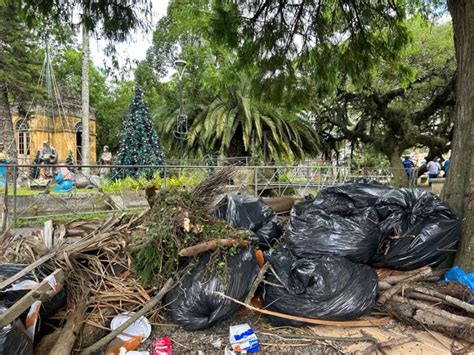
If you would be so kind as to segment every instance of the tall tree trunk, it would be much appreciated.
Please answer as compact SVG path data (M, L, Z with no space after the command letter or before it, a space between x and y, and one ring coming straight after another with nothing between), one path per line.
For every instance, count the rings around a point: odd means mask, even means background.
M10 105L8 99L8 89L6 83L0 80L0 142L4 142L5 150L9 152L10 158L13 162L17 162L17 149L14 132L13 125L12 117L10 109Z
M386 154L389 159L393 174L392 185L396 187L404 187L408 185L408 179L402 163L400 150L398 148L394 148L389 150Z
M90 164L90 146L89 123L89 59L90 55L89 44L89 31L84 20L83 19L82 30L82 52L83 56L82 61L82 91L81 95L82 99L82 143L81 141L82 149L82 164L86 165ZM89 174L90 168L84 168L83 170L84 174ZM88 14L88 9L84 6L84 14Z
M474 40L474 0L448 0L448 7L452 17L456 55L458 67L456 93L456 107L455 128L452 146L452 154L446 187L443 195L449 204L463 219L463 237L456 258L456 263L462 267L468 272L474 272L474 146Z

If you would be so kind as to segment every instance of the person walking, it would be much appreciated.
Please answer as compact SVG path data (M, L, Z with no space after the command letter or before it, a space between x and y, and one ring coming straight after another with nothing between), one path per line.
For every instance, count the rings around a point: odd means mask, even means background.
M434 159L429 161L427 165L428 174L430 182L429 183L430 188L432 184L430 180L438 177L440 168L441 168L439 163L437 161L438 158L436 156Z
M410 159L410 156L405 156L403 161L402 163L406 173L406 174L409 179L412 170L415 166L414 162Z

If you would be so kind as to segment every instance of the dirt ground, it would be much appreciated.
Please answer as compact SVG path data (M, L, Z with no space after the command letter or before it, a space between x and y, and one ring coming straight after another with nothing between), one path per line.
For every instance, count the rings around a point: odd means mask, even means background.
M187 331L176 325L167 323L154 326L154 331L148 340L143 343L139 350L152 352L152 344L156 338L170 336L173 344L173 354L224 354L226 347L229 343L229 326L244 323L248 323L257 335L260 345L260 354L335 354L360 353L374 343L370 341L365 341L356 343L347 341L321 340L321 337L330 338L349 338L372 337L380 343L390 340L399 339L409 335L413 337L413 341L391 348L382 348L386 354L431 354L474 353L474 346L470 352L467 343L454 340L435 332L418 330L395 321L390 321L382 327L355 328L343 327L315 326L298 328L290 327L283 327L275 328L262 316L257 313L241 310L230 318L208 329L200 331Z

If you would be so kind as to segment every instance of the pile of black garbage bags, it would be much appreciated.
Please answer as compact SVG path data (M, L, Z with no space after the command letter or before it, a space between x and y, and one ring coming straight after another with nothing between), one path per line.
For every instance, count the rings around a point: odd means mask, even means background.
M265 251L265 260L271 264L273 270L266 275L267 282L262 290L262 296L267 309L298 316L328 320L350 320L369 313L376 301L378 280L373 267L384 267L402 270L412 270L426 265L437 266L454 251L461 235L461 221L446 203L430 192L413 189L398 189L372 181L362 179L338 186L326 188L320 191L316 198L299 202L292 208L288 225L284 234L275 212L260 198L249 196L226 196L217 206L214 212L216 216L227 221L236 228L250 230L258 237L258 247ZM204 271L209 255L201 255L198 264L191 273L185 276L181 286L168 293L166 298L173 320L187 329L202 329L228 317L238 309L238 305L215 294L220 292L239 300L244 300L259 272L253 248L249 248L228 259L229 278L223 281L217 276L209 275ZM281 318L270 318L275 325L299 325L298 323Z

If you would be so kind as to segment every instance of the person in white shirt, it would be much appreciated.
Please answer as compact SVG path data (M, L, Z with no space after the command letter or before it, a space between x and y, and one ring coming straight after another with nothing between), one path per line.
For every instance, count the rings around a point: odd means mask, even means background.
M440 164L437 161L438 158L436 156L433 160L429 161L427 165L428 175L430 180L438 177L439 171L441 168ZM429 186L431 186L431 182L430 181Z

